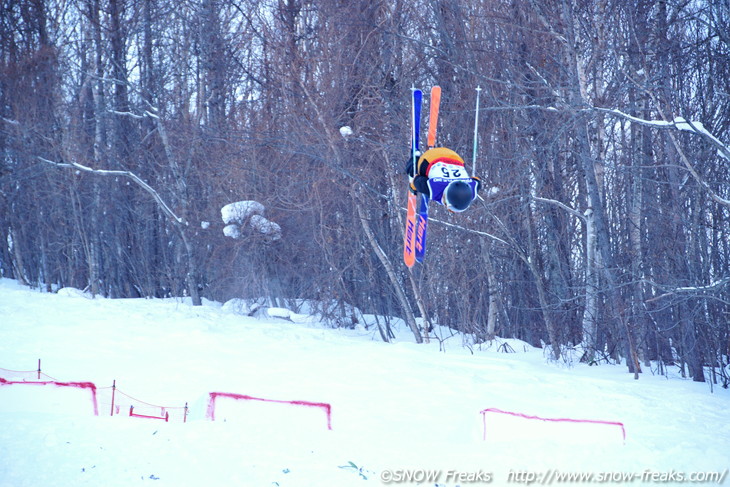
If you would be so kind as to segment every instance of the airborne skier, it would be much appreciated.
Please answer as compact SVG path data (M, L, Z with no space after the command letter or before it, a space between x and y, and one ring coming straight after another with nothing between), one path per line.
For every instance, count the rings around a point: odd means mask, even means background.
M430 92L429 121L427 139L428 150L422 155L419 150L422 91L416 88L412 88L411 135L411 154L406 170L409 180L406 225L404 233L404 263L410 268L417 262L423 262L426 250L426 238L428 222L428 207L430 199L443 205L452 212L461 212L467 209L476 197L481 185L479 178L469 176L462 158L453 150L442 147L435 147L441 91L440 86L434 86ZM474 164L476 160L479 88L477 88L477 107L475 120L474 149Z
M481 185L479 177L470 177L465 167L464 161L457 153L450 149L442 147L429 149L418 158L415 172L411 158L409 161L407 171L411 178L410 191L423 193L432 200L443 205L452 212L461 212L467 209L476 197Z

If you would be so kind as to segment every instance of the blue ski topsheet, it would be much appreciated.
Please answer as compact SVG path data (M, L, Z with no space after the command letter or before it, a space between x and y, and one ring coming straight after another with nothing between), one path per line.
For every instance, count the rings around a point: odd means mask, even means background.
M415 245L416 261L422 263L425 257L428 218L429 198L424 194L420 194L417 219L416 228Z
M419 89L414 89L412 95L413 96L412 113L412 136L411 143L412 157L415 159L415 152L419 150L420 144L420 121L421 117L422 91ZM418 161L414 160L414 164Z

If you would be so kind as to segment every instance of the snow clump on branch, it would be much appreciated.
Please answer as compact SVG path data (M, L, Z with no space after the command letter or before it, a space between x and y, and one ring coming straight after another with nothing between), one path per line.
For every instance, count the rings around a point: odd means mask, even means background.
M281 238L281 227L276 223L269 220L264 217L265 207L260 203L256 201L240 201L225 205L221 209L221 214L223 221L226 225L223 230L224 235L235 239L242 238L243 234L242 231L247 222L253 230L265 236L268 240L273 241L277 240Z

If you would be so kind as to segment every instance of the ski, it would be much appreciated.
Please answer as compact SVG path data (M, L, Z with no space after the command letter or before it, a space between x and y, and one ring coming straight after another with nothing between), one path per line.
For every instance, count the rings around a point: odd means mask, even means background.
M431 88L429 110L430 108L427 144L429 149L435 147L436 143L436 137L440 102L441 98L441 89L438 85Z
M429 200L425 194L421 194L418 207L418 213L416 217L415 238L415 258L417 262L422 263L425 258ZM431 90L429 108L429 121L427 143L429 148L433 148L436 143L436 137L441 94L441 90L440 86L434 86Z
M404 263L410 268L415 264L416 258L416 238L417 216L416 212L417 200L417 195L411 190L410 185L413 177L409 175L409 181L407 207L407 216L404 237ZM414 173L416 169L417 157L417 152L419 148L420 128L420 118L422 99L422 91L417 89L412 89L412 96L411 127L411 154Z
M413 89L413 102L412 125L412 134L411 149L414 165L417 161L417 153L420 149L420 121L421 117L422 91L419 89Z
M416 211L417 197L409 190L407 205L407 216L404 240L404 261L407 267L412 267L415 263L415 244L416 226L417 222L416 217Z
M415 257L417 262L422 263L425 257L426 247L426 241L428 218L428 208L429 202L428 198L425 194L421 194L419 200L419 204L416 227L415 248Z

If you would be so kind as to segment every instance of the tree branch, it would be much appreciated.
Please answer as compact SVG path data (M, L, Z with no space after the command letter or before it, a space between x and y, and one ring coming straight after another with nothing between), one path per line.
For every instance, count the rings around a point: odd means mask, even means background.
M644 279L643 281L657 289L669 289L669 290L660 295L654 297L646 300L646 302L656 301L669 296L677 294L690 294L711 293L720 290L730 283L730 276L726 276L713 283L703 286L687 286L672 288L658 284L650 280Z
M39 156L38 159L44 162L58 167L75 168L83 171L101 175L114 176L122 176L130 179L146 191L151 194L162 210L175 224L186 226L188 225L184 218L178 217L164 201L157 191L146 183L135 174L129 171L117 170L106 170L94 169L75 162L65 163L54 162Z
M584 222L586 221L586 216L578 211L561 202L557 200L539 197L535 196L531 196L531 200L532 199L536 201L557 206Z
M616 116L632 122L658 129L670 129L690 132L703 138L716 148L719 156L724 158L730 161L730 148L709 132L704 127L700 122L690 122L679 116L672 121L658 120L647 120L632 116L616 109L610 109L598 107L594 107L591 109ZM670 131L669 136L684 165L696 181L709 193L711 198L716 202L724 206L730 206L730 200L724 198L718 195L699 174L692 165L680 145L674 134Z

